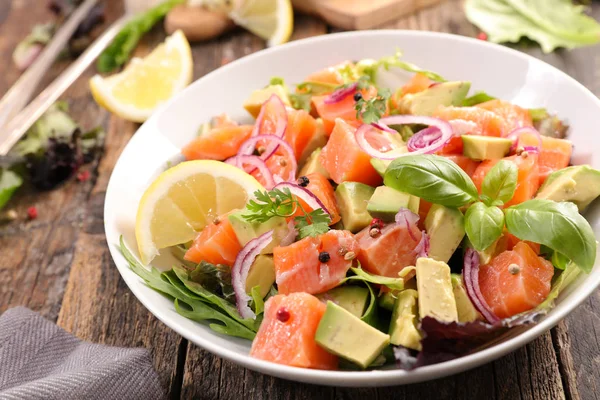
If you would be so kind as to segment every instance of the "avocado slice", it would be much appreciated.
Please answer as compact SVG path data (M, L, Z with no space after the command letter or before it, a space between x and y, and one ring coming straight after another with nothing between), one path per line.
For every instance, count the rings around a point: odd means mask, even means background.
M258 286L260 287L260 293L263 299L270 290L272 286L275 282L276 276L273 258L271 255L258 255L250 268L246 282L246 293L250 294L253 287Z
M338 185L335 191L335 195L344 228L352 232L357 232L369 225L372 219L371 215L367 211L367 204L375 190L370 186L360 183L347 181Z
M435 260L431 258L419 257L416 263L416 274L418 290L418 302L420 319L428 316L444 322L454 322L458 321L458 313L452 285L450 267L444 262Z
M322 119L317 117L316 121L317 127L315 132L310 141L306 144L305 148L302 153L298 160L298 165L303 166L308 163L309 156L312 156L315 151L325 146L327 142L328 138L326 134ZM327 172L324 176L329 177ZM323 166L320 168L324 170ZM318 155L317 158L318 161Z
M545 182L537 193L536 198L552 200L557 202L566 201L570 201L577 205L580 212L584 210L592 201L600 195L600 171L594 169L588 165L579 165L566 168L555 172L549 175Z
M317 295L319 299L326 302L331 301L348 311L359 318L363 316L364 312L368 305L370 294L368 288L357 286L344 286L332 289L324 293Z
M512 139L474 135L462 135L463 147L463 155L475 160L483 160L500 159L508 154L513 143Z
M274 94L278 96L286 106L291 106L287 90L284 86L280 85L270 85L264 88L256 90L243 102L243 107L256 119L264 102L266 101Z
M417 327L417 305L418 291L411 289L406 289L399 293L394 305L389 331L390 337L390 342L395 345L401 345L405 347L420 351L421 349L421 335Z
M274 248L278 246L282 237L287 233L287 223L284 217L274 217L263 223L247 221L244 217L245 210L240 210L227 215L238 240L243 247L251 240L261 235L270 230L275 230L271 243L260 253L262 254L271 254Z
M437 84L417 93L404 95L401 100L399 107L400 113L405 113L415 115L431 116L436 109L440 106L460 106L468 94L470 87L470 82L462 81L452 81Z
M316 342L322 347L328 351L352 362L363 368L367 367L380 355L383 350L390 342L390 336L382 332L371 326L350 312L328 300L326 310L318 326L315 336Z
M407 208L418 215L420 198L397 190L386 186L378 186L367 204L367 210L373 218L379 218L387 222L394 222L395 216L401 208Z
M451 274L451 278L454 297L455 298L459 322L471 322L483 319L480 313L476 309L468 296L462 280L462 276L459 274Z
M430 209L425 220L425 227L430 239L430 247L429 256L434 259L439 261L448 262L451 256L456 250L465 236L464 217L462 213L457 209L434 204Z
M298 176L304 176L313 173L318 173L324 176L328 179L330 178L329 172L325 169L321 163L320 159L320 155L323 148L316 148L308 158L303 166L300 171Z

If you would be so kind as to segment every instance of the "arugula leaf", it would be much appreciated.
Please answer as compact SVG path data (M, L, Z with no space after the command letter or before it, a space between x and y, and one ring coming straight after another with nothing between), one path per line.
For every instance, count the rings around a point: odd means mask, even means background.
M479 251L483 251L493 244L502 234L504 226L504 214L497 206L487 206L481 202L477 202L469 207L465 215L465 230L469 240L475 249Z
M142 36L152 28L157 23L174 7L179 4L183 4L186 0L167 0L162 3L140 14L126 24L116 36L108 47L98 57L96 66L99 72L103 73L107 73L112 71L126 63Z
M491 96L485 92L478 92L473 95L463 100L462 106L468 107L470 106L474 106L488 101L495 100L496 98L492 96Z
M403 277L395 278L388 277L371 274L365 271L359 266L358 268L350 267L351 271L356 275L347 277L342 283L351 280L357 280L370 283L382 285L387 287L392 290L404 290L404 281ZM407 267L403 271L407 271L406 273L411 269Z
M542 244L567 257L580 267L583 271L590 273L596 258L596 240L592 228L584 217L580 215L576 206L569 202L554 202L549 200L533 199L507 209L505 217L507 230L520 239Z
M186 269L180 269L187 271L187 279L199 284L206 289L221 296L226 300L232 303L235 303L235 296L231 281L231 267L224 265L216 265L203 261L196 265L194 269L190 271Z
M497 200L503 204L509 201L513 196L517 186L518 170L517 166L513 162L505 160L500 160L487 174L484 179L482 185L482 194L486 196L493 201Z
M527 37L539 43L543 51L548 53L559 47L570 49L596 43L600 40L600 34L591 19L583 14L582 9L564 0L524 1L518 0L465 0L465 12L468 20L488 35L488 40L496 43L509 42L517 42L523 37Z
M478 199L477 189L468 175L453 162L444 157L433 155L410 155L396 158L385 171L384 184L395 189L414 195L432 203L444 205L450 207L460 207Z
M23 181L21 177L17 174L11 170L5 169L0 168L0 209L2 209L6 203L10 200L16 190L22 185Z

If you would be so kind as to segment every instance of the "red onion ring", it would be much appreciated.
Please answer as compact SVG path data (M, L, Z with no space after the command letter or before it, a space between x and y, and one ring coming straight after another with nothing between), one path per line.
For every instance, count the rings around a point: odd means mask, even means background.
M420 218L419 216L406 208L401 208L395 216L395 220L396 224L404 224L407 229L409 234L413 240L418 240L412 231L411 226L416 226Z
M252 155L255 150L257 143L261 141L269 142L270 144L267 150L259 156L264 161L266 161L274 155L278 148L279 149L283 150L286 161L290 163L290 173L288 177L280 177L285 181L295 181L298 167L294 151L290 144L281 138L274 135L258 135L250 138L243 143L238 151L238 155Z
M525 146L524 145L523 150L530 153L534 153L538 154L540 153L540 149L536 146Z
M422 130L418 132L411 136L407 144L409 152L414 153L421 150L421 154L430 154L434 153L438 149L435 145L439 142L442 137L442 132L438 128L434 127L430 127Z
M465 255L462 276L466 291L469 298L475 307L486 319L490 323L495 323L501 320L499 319L491 309L485 300L480 290L479 283L479 270L480 266L479 255L473 248L467 248Z
M428 257L430 248L430 239L428 234L424 231L422 231L422 234L421 239L413 251L416 253L417 257Z
M275 108L275 114L279 116L277 120L275 132L273 135L278 137L283 138L287 128L288 120L286 108L283 102L277 95L273 94L268 100L264 102L255 123L251 136L255 136L264 134L261 130L265 113L270 102Z
M260 172L265 182L265 188L270 189L274 187L276 183L273 175L267 166L264 160L257 156L251 155L238 155L225 160L225 163L233 165L241 169L250 174L256 170ZM251 166L250 168L243 166L245 165Z
M348 96L356 92L358 84L354 83L346 87L342 87L336 90L324 100L324 104L334 104L340 102Z
M538 140L539 145L539 149L541 149L543 144L541 135L535 128L531 127L522 127L513 130L505 137L509 139L513 139L513 144L511 147L511 151L515 150L518 144L519 139L521 135L526 134L532 134L536 136Z
M383 131L394 134L398 134L399 133L395 130L384 124L380 122L375 122L370 124L372 125L372 126L382 131Z
M302 200L313 210L320 208L327 214L331 217L331 214L319 198L307 189L296 184L289 182L283 182L276 185L273 189L289 189L292 194Z
M271 230L248 242L237 255L236 259L231 271L232 284L235 295L237 308L242 318L256 318L255 314L247 304L252 299L246 292L246 282L249 271L255 259L261 252L265 248L269 245L272 240L274 231Z

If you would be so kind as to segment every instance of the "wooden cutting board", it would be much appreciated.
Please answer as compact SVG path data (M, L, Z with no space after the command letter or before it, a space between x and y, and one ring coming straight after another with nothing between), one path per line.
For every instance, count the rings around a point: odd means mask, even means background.
M292 0L294 8L299 11L310 14L317 15L333 26L344 29L351 30L369 29L383 24L426 7L439 3L444 0Z

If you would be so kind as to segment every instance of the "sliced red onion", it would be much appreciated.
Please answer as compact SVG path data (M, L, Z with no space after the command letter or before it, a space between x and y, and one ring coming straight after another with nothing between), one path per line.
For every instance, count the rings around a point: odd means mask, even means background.
M294 151L290 144L281 138L274 135L259 135L250 138L243 143L238 151L238 155L251 155L254 153L256 146L259 142L267 143L267 149L259 156L264 162L274 155L277 149L283 150L286 161L290 163L290 174L286 177L280 177L285 181L295 181L297 169L298 169L297 162Z
M298 232L295 227L295 223L294 219L290 219L287 226L288 230L286 234L281 238L280 242L280 246L284 247L289 245L293 243L295 239L298 234Z
M398 224L404 224L407 229L409 234L413 240L417 240L416 236L412 231L411 227L416 225L420 219L419 215L416 214L406 208L401 208L395 216L395 222Z
M512 130L505 138L513 139L513 144L511 148L511 151L516 149L520 136L524 134L532 134L536 136L538 140L540 150L542 147L542 138L539 132L535 128L531 127L523 127Z
M278 116L276 124L275 131L273 135L278 137L283 138L287 127L288 121L287 113L285 105L281 99L277 95L273 94L262 106L259 114L256 120L251 136L255 136L265 134L261 131L263 123L264 115L269 105L275 107L274 114Z
M430 239L428 234L424 231L422 231L422 234L421 239L415 248L414 251L416 253L417 257L428 257L430 248Z
M329 211L317 196L307 189L296 184L289 182L283 182L276 185L273 189L289 189L292 194L302 200L313 210L320 208L327 214L331 215Z
M246 292L246 281L251 267L255 259L261 252L265 248L269 245L272 240L274 231L271 230L250 241L245 245L237 256L231 271L232 284L235 295L237 308L242 318L256 318L255 314L251 309L247 303L252 299Z
M394 134L398 134L399 133L395 130L384 124L380 122L375 122L371 124L374 127L382 131L383 131Z
M264 180L265 188L270 189L274 187L276 183L275 183L273 175L267 166L264 160L257 156L251 155L238 155L225 160L226 164L227 163L235 166L243 170L248 173L252 173L253 171L258 170L262 176Z
M324 100L324 104L334 104L339 102L346 98L346 97L355 93L357 89L357 83L354 83L346 87L342 87L336 90L329 96Z
M421 150L421 154L430 154L435 152L439 148L436 146L442 137L442 132L438 128L434 127L430 127L422 130L418 132L411 136L407 144L409 152L413 153Z
M469 298L475 307L486 319L490 323L495 323L501 320L499 319L491 309L485 300L480 290L479 281L479 274L480 264L479 255L473 248L468 248L465 253L462 276L466 291Z
M523 150L530 153L540 153L540 149L536 146L525 146L524 145Z

